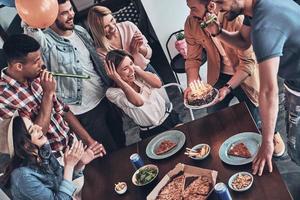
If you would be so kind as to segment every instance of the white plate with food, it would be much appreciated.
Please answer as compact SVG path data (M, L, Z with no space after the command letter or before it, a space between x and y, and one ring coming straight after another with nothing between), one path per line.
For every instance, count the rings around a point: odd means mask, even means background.
M262 140L262 136L260 134L252 132L244 132L232 136L225 141L221 146L219 150L219 156L222 161L228 164L233 165L242 165L250 163L253 161L261 145Z
M253 183L254 178L253 177L249 172L239 172L231 176L228 182L229 187L233 190L236 191L240 192L248 190L252 185Z
M201 81L198 80L191 83L190 84L191 91L188 93L187 98L188 99L184 99L184 104L187 108L194 109L200 109L208 107L213 105L218 102L217 101L219 96L219 91L215 88L214 88L210 85Z
M191 148L186 148L186 150L185 155L186 155L192 159L197 160L202 160L204 159L209 155L210 151L210 146L207 144L200 144L196 145L190 149Z
M153 138L148 144L146 148L146 153L149 158L156 159L163 159L172 156L182 148L185 142L186 138L183 132L176 130L170 130L162 133Z
M115 191L119 194L124 194L127 190L127 186L126 182L117 182L119 183L115 184Z
M157 166L152 164L148 164L140 168L133 174L132 179L132 183L137 186L144 186L152 182L157 176L159 172L159 170Z

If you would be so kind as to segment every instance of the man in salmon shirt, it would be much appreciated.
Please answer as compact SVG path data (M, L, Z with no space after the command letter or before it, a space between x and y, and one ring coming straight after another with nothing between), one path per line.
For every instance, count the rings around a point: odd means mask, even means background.
M184 31L187 44L187 56L185 64L185 68L187 75L187 84L188 86L184 92L185 99L191 90L189 84L195 80L202 79L199 75L199 68L201 64L201 57L203 49L205 49L207 53L207 64L208 70L207 77L208 83L219 90L219 96L218 103L208 109L209 114L229 106L230 101L235 97L241 102L245 102L247 105L257 125L260 126L260 118L258 108L259 82L258 65L257 66L255 55L251 46L244 50L240 50L229 45L219 40L217 37L219 33L213 34L210 33L204 29L200 28L200 23L211 14L217 15L217 19L222 25L225 30L232 32L238 31L242 27L244 17L240 16L231 21L227 20L223 13L216 12L216 4L208 0L187 0L187 4L190 9L190 14L186 19ZM274 141L275 147L273 155L278 157L283 155L285 151L285 146L279 133L277 131L274 137Z

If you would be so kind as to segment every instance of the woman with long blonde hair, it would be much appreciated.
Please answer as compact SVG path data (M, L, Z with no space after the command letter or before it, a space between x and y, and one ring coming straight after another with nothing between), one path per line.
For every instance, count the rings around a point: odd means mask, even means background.
M125 50L131 53L135 60L135 64L143 69L143 70L152 72L153 73L157 73L150 64L150 59L152 55L152 50L148 43L147 39L144 36L140 31L136 25L128 21L117 23L111 12L108 8L101 6L93 6L89 11L87 21L97 48L97 52L101 58L105 59L106 54L111 50L116 49L120 49Z

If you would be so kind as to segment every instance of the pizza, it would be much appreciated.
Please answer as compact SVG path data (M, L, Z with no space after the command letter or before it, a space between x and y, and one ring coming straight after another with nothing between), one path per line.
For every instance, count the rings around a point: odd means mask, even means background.
M156 198L156 200L205 200L207 197L213 186L212 181L206 176L201 176L185 177L184 175L180 175L175 178L168 183L168 184L163 187ZM185 189L186 183L188 183L186 188Z
M183 195L184 199L205 199L205 198L209 193L212 187L212 183L207 176L200 176L195 180L184 190Z
M158 196L156 199L157 200L181 200L182 198L182 194L185 178L185 176L183 175L181 175L175 178L166 185L163 187Z
M174 148L177 144L178 143L173 142L170 140L164 140L164 142L163 140L155 150L155 154L158 155L164 154L165 153L169 151Z
M232 145L228 151L228 155L240 157L245 158L251 158L252 156L249 150L245 144L243 143L238 143L233 145Z

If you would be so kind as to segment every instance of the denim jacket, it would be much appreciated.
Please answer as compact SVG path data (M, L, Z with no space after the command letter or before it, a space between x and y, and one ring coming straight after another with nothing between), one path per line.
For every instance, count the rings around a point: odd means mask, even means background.
M49 71L55 72L75 74L82 74L82 67L78 59L79 55L77 49L73 47L69 40L62 37L55 33L52 29L48 28L43 31L39 29L35 29L31 28L24 24L24 33L36 39L41 45L43 56L44 61ZM61 77L56 77L57 83L57 89L56 93L63 102L67 104L82 104L82 79L67 78ZM102 82L98 83L106 89L111 85L111 81L106 74L104 67L103 61L99 57L94 47L93 42L87 31L83 27L76 25L74 31L81 39L86 46L90 53L91 59L94 65L95 70L97 74L101 77Z
M12 172L10 180L11 186L11 193L14 200L67 200L72 199L72 196L76 189L76 188L72 182L63 179L63 168L58 163L59 167L55 170L51 170L46 172L41 170L38 166L31 165L17 168ZM73 180L83 175L82 171L74 171ZM57 163L59 162L54 158Z

